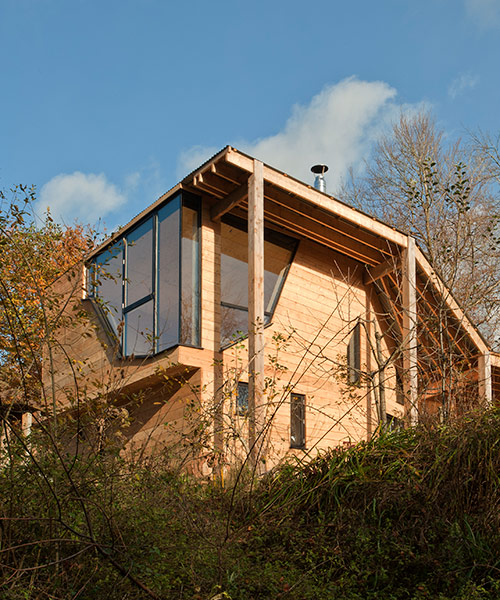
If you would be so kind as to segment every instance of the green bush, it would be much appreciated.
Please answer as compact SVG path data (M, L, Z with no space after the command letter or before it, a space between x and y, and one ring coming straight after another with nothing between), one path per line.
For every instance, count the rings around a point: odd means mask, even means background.
M117 452L66 455L50 435L35 434L28 449L25 440L12 436L0 469L0 577L0 597L10 600L78 598L119 600L148 598L239 599L259 598L316 599L475 599L500 598L500 529L499 525L500 413L491 409L442 428L419 429L390 433L346 451L325 453L306 465L288 462L249 487L248 479L237 489L225 489L216 483L202 483L169 468L167 461L148 459L139 464L126 463Z

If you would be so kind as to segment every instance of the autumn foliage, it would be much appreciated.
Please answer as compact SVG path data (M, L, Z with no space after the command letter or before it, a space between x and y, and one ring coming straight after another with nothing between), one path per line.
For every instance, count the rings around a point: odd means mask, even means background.
M89 229L80 225L62 226L54 221L49 212L37 219L32 210L35 194L35 189L18 186L8 193L0 191L0 392L4 405L6 400L29 402L39 389L42 348L56 316L50 310L52 302L49 284L79 261L93 245L95 237Z

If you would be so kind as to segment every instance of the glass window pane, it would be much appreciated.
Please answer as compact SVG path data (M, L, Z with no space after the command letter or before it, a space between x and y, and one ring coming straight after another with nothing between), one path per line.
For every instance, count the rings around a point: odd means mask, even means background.
M246 416L248 412L248 393L249 389L248 387L248 383L244 382L238 382L237 387L237 393L236 404L237 414L244 416Z
M199 227L199 212L184 205L182 215L182 264L181 269L182 279L181 288L182 292L181 303L181 343L199 345Z
M221 225L221 301L227 303L243 307L248 307L248 239L247 232L223 222Z
M153 290L152 283L153 237L152 217L138 227L127 236L126 275L126 306L130 306L135 302L151 294Z
M264 280L264 305L266 311L271 312L273 308L276 299L280 292L281 284L292 257L292 249L281 247L269 241L265 241L264 246L264 263L265 267Z
M237 340L241 335L245 335L248 330L248 311L245 309L240 309L229 307L222 305L221 308L221 345L223 346L231 343Z
M305 395L292 393L290 398L291 408L290 440L290 448L303 448L305 445Z
M246 333L248 329L246 310L248 306L248 238L246 230L246 223L242 220L231 217L221 223L221 301L222 305L221 338L221 344L224 345L237 338L237 331ZM267 323L279 295L287 269L291 261L296 242L287 236L266 229L264 247L264 303L266 314ZM234 311L237 307L245 310L245 316Z
M152 354L154 345L153 324L153 301L151 300L125 314L125 348L124 355L129 356L133 355L142 356Z
M360 373L361 361L360 336L360 325L358 322L355 327L348 343L347 352L348 375L349 383L352 384L359 384L361 380L361 371Z
M161 209L158 214L158 259L157 322L158 351L161 351L178 343L179 329L179 246L180 212L180 195Z
M115 334L118 334L118 326L122 319L122 251L123 247L121 242L116 244L98 256L94 262L94 271L95 293L99 300L99 304L105 314L107 319Z

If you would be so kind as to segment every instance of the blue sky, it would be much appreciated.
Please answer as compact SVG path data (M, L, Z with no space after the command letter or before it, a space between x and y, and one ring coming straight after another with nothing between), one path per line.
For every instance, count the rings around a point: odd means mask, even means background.
M18 183L36 184L40 200L38 210L49 204L58 218L94 223L101 217L110 229L126 222L213 152L229 143L299 178L313 180L308 168L317 161L329 164L328 192L333 193L350 166L360 169L378 135L402 111L430 107L449 137L464 135L465 130L481 128L495 134L500 133L500 0L385 0L317 1L311 5L294 0L243 1L95 0L0 0L0 188L7 189Z

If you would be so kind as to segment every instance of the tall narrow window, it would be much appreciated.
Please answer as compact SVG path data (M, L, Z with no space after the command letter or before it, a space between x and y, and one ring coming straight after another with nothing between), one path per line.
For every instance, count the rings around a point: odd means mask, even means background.
M353 385L359 384L361 379L361 350L360 335L361 327L358 321L352 332L351 337L348 343L347 352L348 382Z
M158 285L157 312L157 326L158 352L170 347L178 343L179 316L180 306L180 280L179 273L180 253L179 234L181 214L180 209L180 195L158 211L158 264L157 277Z
M113 337L118 338L120 326L122 319L123 285L123 242L119 242L97 256L90 270L92 280L90 288L93 297L97 298L97 304L99 311L104 317L110 328Z
M124 354L128 356L132 355L143 356L150 354L154 351L154 337L153 266L154 247L153 242L153 218L151 217L129 233L126 237L125 272L124 331Z
M305 428L305 395L301 394L291 393L290 398L290 448L304 448L306 443Z
M237 387L236 407L237 413L242 416L246 416L248 412L248 383L244 382L238 382Z

